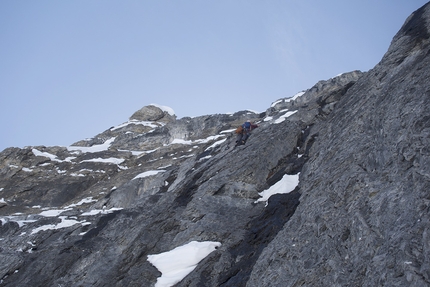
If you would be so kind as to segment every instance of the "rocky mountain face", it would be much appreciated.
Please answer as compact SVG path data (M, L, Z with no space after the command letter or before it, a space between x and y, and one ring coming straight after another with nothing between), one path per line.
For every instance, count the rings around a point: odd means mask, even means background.
M147 106L133 114L127 122L107 130L91 139L80 141L69 147L44 147L8 148L0 153L0 286L154 286L162 273L148 261L148 255L160 254L193 241L220 243L219 247L199 262L195 268L174 286L430 286L430 59L430 3L412 14L395 36L387 53L375 68L365 73L355 71L324 81L292 98L276 100L266 112L258 114L249 111L179 119L163 107ZM245 145L235 147L235 128L248 119L259 124ZM292 191L279 184L287 176L298 176L299 182ZM261 193L281 186L268 200L261 200Z

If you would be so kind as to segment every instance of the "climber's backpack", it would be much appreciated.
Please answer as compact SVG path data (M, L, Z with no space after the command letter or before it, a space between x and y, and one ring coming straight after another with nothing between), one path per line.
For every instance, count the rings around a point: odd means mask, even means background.
M251 123L250 122L246 122L242 125L243 129L244 129L248 131L251 129Z
M237 127L237 129L235 131L236 134L241 134L243 130L243 128L244 127L241 126Z

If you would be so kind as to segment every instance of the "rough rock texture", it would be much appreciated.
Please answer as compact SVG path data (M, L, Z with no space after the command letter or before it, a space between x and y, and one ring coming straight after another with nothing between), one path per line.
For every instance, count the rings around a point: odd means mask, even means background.
M318 137L309 153L309 160L302 169L300 190L302 194L296 213L264 251L255 266L248 286L430 286L430 224L429 220L430 188L430 69L429 45L430 9L428 4L414 13L394 38L390 48L378 65L359 79L339 102L327 120L320 125L312 127L310 136Z
M105 131L91 139L78 142L69 147L47 147L9 148L0 153L0 286L153 286L161 273L147 261L147 255L164 252L192 241L217 241L223 244L199 263L196 268L176 286L430 286L430 217L430 164L429 57L430 5L426 5L409 17L379 64L366 74L356 70L319 83L294 99L279 99L262 114L243 111L230 115L214 115L179 119L154 106L144 107L130 117L129 121ZM255 202L261 192L276 184L286 174L292 175L300 173L300 184L290 193L273 195L267 202ZM234 148L234 129L248 118L260 124L245 145Z
M130 120L143 121L153 121L170 122L175 120L177 118L174 116L169 114L168 112L164 111L160 108L153 105L149 105L151 106L146 106L135 112L130 118Z

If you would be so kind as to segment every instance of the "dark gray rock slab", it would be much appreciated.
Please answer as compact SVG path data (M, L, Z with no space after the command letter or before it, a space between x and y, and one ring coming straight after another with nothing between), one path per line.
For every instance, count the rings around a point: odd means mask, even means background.
M242 111L229 115L214 115L177 119L156 106L143 107L127 122L108 129L92 138L75 143L73 147L45 147L9 148L0 153L0 196L6 204L0 211L0 286L153 286L161 274L147 259L148 255L165 252L193 241L220 241L221 246L200 262L177 286L430 286L429 273L430 140L429 27L430 8L426 5L409 17L379 64L366 73L355 71L318 83L293 100L283 99L276 101L264 114ZM271 196L267 202L256 202L262 192L279 182L286 175L299 175L299 184L292 192ZM259 124L245 145L235 146L234 129L248 119Z

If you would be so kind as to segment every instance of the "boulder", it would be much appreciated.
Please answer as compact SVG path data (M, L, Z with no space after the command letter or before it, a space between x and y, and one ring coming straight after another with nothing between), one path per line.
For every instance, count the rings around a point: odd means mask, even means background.
M158 107L153 105L148 105L150 106L145 106L143 107L139 110L134 113L130 118L130 120L145 121L150 121L163 122L165 123L173 121L176 119L176 115L172 115Z

